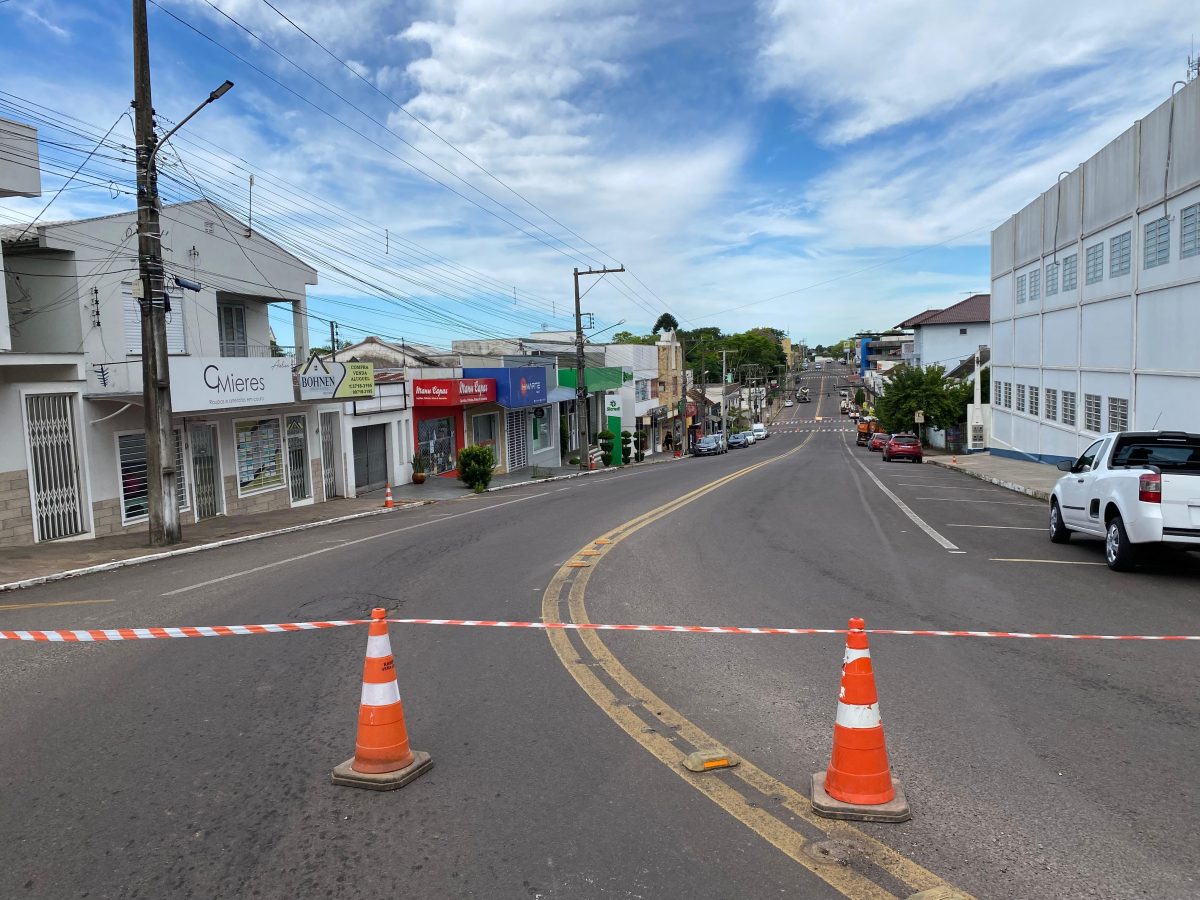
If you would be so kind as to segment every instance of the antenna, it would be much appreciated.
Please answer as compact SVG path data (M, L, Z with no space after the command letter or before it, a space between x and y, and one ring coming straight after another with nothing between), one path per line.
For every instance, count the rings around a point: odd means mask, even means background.
M1157 430L1157 427L1162 415L1161 409L1160 412L1156 418L1151 430Z
M1195 50L1194 35L1192 35L1191 52L1189 53L1187 71L1187 80L1190 81L1200 76L1200 58L1196 57Z

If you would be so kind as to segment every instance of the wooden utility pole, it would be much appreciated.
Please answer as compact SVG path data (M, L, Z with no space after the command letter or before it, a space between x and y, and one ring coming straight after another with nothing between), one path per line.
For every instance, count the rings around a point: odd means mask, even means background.
M590 466L588 436L590 431L589 412L587 402L587 390L585 382L584 338L583 333L579 279L581 275L602 275L624 272L626 268L622 267L614 269L604 268L581 271L578 267L574 268L574 297L576 341L576 428L579 435L579 469L585 472Z
M154 155L157 139L152 101L146 1L133 0L134 111L135 117L138 208L137 212L141 330L145 444L150 543L155 546L175 544L182 540L177 498L177 457L173 431L165 314L169 309L169 299L165 291L161 249L160 204Z

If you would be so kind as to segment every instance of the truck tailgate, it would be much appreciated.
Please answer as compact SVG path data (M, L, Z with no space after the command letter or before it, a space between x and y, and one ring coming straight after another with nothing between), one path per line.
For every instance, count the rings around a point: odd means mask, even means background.
M1189 536L1200 539L1200 474L1171 473L1165 470L1162 474L1162 492L1161 511L1163 519L1164 538Z

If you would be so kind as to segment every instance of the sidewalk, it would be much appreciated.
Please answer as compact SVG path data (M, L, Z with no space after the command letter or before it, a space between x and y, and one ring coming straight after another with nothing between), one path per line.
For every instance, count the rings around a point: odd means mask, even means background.
M939 452L936 456L927 450L925 458L926 463L962 472L978 479L1042 500L1048 500L1054 485L1062 473L1052 466L1040 463L993 456L988 452L958 455L953 463L954 457Z

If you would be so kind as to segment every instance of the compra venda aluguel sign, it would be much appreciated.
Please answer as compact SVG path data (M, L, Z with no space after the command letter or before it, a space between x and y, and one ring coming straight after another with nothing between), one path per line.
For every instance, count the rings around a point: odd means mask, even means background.
M368 362L341 363L325 361L313 355L299 375L299 395L301 400L362 399L374 397L375 391L373 364Z

